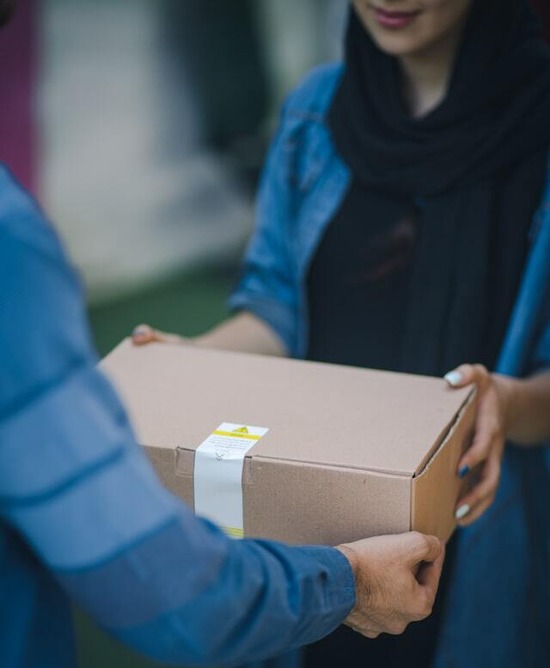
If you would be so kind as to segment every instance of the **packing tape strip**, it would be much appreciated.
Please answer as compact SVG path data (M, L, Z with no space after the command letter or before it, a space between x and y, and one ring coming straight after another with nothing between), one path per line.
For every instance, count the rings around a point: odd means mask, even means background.
M194 495L195 513L216 523L231 537L242 538L244 534L242 479L245 455L270 429L226 422L221 424L196 450L194 464Z

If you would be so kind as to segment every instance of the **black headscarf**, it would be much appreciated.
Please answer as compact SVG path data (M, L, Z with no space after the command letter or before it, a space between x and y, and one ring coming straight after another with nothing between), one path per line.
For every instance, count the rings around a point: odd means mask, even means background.
M540 26L525 0L473 0L472 10L466 26L447 96L437 108L423 118L415 119L408 114L403 100L402 85L396 60L378 49L352 10L346 40L346 70L330 112L330 125L339 151L364 183L386 186L411 195L427 195L440 193L452 187L484 180L536 150L550 137L550 50L541 37Z
M541 195L550 143L550 49L542 39L539 26L525 0L474 0L464 32L447 94L440 106L418 120L407 114L397 60L379 51L352 9L346 41L346 67L329 114L329 125L338 151L354 175L353 210L360 213L364 225L370 216L385 217L384 198L402 201L404 216L416 209L419 226L404 335L401 370L437 375L464 361L480 361L493 365L505 330L525 262L528 228Z

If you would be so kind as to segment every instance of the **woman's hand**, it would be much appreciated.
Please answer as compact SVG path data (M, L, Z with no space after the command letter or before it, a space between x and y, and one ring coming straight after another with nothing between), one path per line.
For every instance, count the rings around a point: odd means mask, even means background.
M478 407L475 422L475 431L472 444L459 463L458 476L463 479L475 468L479 478L475 487L458 502L456 516L460 525L467 526L479 518L494 501L500 479L501 465L506 436L506 417L508 409L508 384L504 378L490 373L483 365L463 365L445 375L445 379L454 389L474 384L478 387Z
M190 340L176 334L167 333L153 328L147 324L140 324L132 331L132 340L135 345L143 345L154 342L183 344L191 342Z

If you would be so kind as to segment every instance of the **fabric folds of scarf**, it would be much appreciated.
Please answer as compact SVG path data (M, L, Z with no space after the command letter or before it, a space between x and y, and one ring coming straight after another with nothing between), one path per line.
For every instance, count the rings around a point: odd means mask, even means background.
M404 331L402 371L439 375L461 361L493 363L506 326L526 258L528 229L542 192L550 132L550 51L525 0L474 0L445 100L422 118L412 118L406 110L398 61L380 51L352 10L346 41L346 68L327 119L337 149L364 191L367 204L369 189L420 204L418 219L419 233L410 288L408 315Z

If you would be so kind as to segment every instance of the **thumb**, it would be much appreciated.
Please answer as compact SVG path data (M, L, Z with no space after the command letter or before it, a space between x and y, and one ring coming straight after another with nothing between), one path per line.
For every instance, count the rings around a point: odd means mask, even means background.
M444 546L437 537L414 532L410 534L411 544L409 550L409 566L415 566L423 562L433 562L440 558L444 550Z
M433 603L438 589L445 556L445 549L443 546L440 554L432 563L425 563L421 566L417 575L417 580L420 586L424 588L428 595L429 599Z

